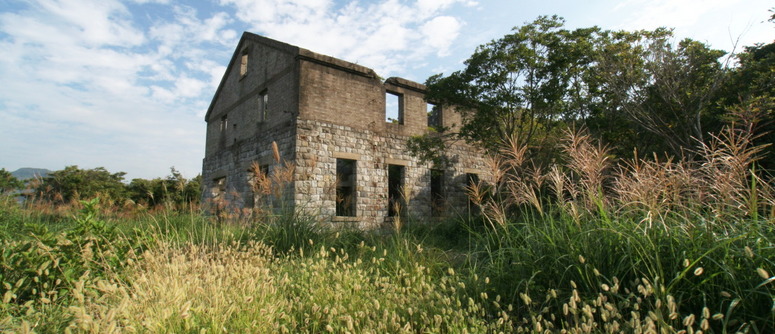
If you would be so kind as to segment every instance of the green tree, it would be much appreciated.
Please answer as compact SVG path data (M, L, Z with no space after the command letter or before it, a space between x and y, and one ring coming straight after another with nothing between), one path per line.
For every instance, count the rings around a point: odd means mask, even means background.
M737 55L738 66L732 69L729 82L726 86L720 103L722 107L734 110L746 110L750 112L746 115L737 115L748 118L755 127L754 131L759 135L753 143L757 145L770 145L766 149L764 158L760 163L766 168L775 170L775 149L772 145L775 140L775 43L768 43L745 47L743 52Z
M23 182L22 182L15 177L9 172L2 168L0 171L0 194L21 188L23 186Z
M141 179L133 179L127 187L130 198L137 203L144 203L150 206L169 204L176 206L180 208L190 203L198 203L201 196L201 175L189 180L173 167L170 167L171 174L164 178L156 178L151 180Z
M136 203L140 203L152 206L158 205L157 198L159 202L163 199L163 193L160 186L156 186L162 181L158 179L149 180L140 178L134 178L127 186L128 195L130 199Z
M700 141L705 141L708 132L718 130L722 112L716 103L727 76L726 66L719 59L725 55L724 51L711 49L705 44L686 38L674 46L671 41L673 37L671 30L659 29L653 32L642 32L620 35L620 39L612 39L604 42L596 65L593 69L594 73L600 80L600 91L612 102L602 115L609 117L614 113L620 113L641 131L650 135L654 151L658 153L667 152L674 155L684 155Z
M467 67L448 76L436 75L427 80L428 93L427 98L431 101L454 106L461 112L464 120L457 137L482 146L494 151L508 139L529 145L534 148L546 147L556 128L563 125L563 121L578 115L581 103L577 98L583 94L583 74L590 63L593 36L598 32L598 28L579 29L572 31L562 29L564 20L556 16L548 17L542 16L530 24L514 29L513 33L479 47L465 63Z
M571 30L563 29L564 21L560 18L543 16L529 24L514 29L512 33L479 47L465 63L465 69L447 76L435 75L427 79L428 100L456 106L464 118L459 134L434 134L413 138L409 141L411 152L428 160L429 152L438 152L439 142L446 138L461 138L495 152L506 140L528 145L532 159L547 161L555 159L557 138L563 129L576 123L586 124L597 136L619 147L617 154L629 155L635 145L645 154L653 152L681 155L706 139L706 132L720 129L723 110L716 102L727 77L726 66L720 60L724 52L686 38L674 46L672 30L666 29L633 32L602 30L596 27Z
M51 200L61 202L66 202L75 199L87 199L99 196L115 200L121 200L126 198L126 188L123 182L125 172L112 173L108 172L104 167L99 167L92 169L80 169L76 166L67 166L64 170L56 171L51 173L43 179L41 183L36 190L40 193L42 197Z

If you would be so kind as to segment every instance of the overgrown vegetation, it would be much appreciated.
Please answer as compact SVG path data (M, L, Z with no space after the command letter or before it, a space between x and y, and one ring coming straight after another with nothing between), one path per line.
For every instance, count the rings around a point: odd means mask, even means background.
M732 126L698 151L702 159L667 161L639 159L616 161L584 131L568 131L562 146L567 163L542 168L525 159L526 147L514 144L490 160L496 183L471 186L471 195L481 214L477 219L445 222L434 226L414 221L387 234L320 228L312 217L255 215L229 221L200 215L196 210L180 211L173 207L155 211L138 211L110 202L84 201L67 209L5 198L2 202L2 226L24 232L5 235L0 267L1 295L0 331L77 332L235 332L545 332L732 332L769 333L775 327L775 278L769 274L775 269L775 198L769 182L754 167L761 148L752 144L751 126ZM287 180L280 177L262 181L267 194ZM48 215L60 224L55 233L43 227Z

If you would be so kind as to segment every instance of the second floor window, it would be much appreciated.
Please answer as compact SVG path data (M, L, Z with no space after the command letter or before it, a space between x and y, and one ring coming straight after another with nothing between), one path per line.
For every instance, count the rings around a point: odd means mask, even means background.
M443 126L441 106L437 104L431 103L427 103L427 113L428 127L429 127L437 131L441 131Z
M403 99L403 95L387 91L385 95L386 99L385 117L387 123L404 124Z
M228 119L227 115L225 115L221 117L220 124L220 128L219 128L221 133L225 133L227 131L228 127Z

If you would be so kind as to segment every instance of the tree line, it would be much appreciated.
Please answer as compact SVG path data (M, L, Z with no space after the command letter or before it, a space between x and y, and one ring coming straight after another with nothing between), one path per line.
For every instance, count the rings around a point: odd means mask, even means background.
M144 205L150 207L170 204L176 207L184 207L189 204L199 202L201 195L201 175L188 179L173 167L170 168L170 174L164 178L145 179L137 178L133 179L127 184L124 179L125 172L112 173L102 167L90 169L82 169L77 166L67 166L63 170L55 171L42 178L29 180L25 183L17 179L9 172L4 169L0 169L0 193L6 193L16 190L27 190L22 193L25 197L44 200L59 204L69 203L75 200L90 199L97 197L119 203L127 202Z
M564 28L564 19L557 16L543 16L530 23L513 29L510 34L481 46L465 62L465 68L448 75L438 74L426 80L429 101L455 106L464 118L459 131L445 129L409 140L410 149L418 156L441 164L443 157L432 153L449 140L465 140L495 153L508 142L530 146L530 155L536 163L557 160L559 137L568 127L585 127L596 137L610 146L617 157L647 157L656 155L692 159L699 143L705 143L726 124L743 121L755 127L758 134L757 144L773 143L773 108L775 101L775 43L746 46L737 54L714 49L703 43L690 39L676 41L671 29L662 28L651 31L613 31L594 27L571 30ZM761 162L768 167L775 167L775 156ZM775 13L769 21L775 23Z

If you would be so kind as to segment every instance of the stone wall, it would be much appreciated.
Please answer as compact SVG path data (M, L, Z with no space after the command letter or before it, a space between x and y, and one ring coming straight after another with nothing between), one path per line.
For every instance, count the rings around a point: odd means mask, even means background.
M404 185L407 205L407 216L413 220L421 220L431 217L430 174L431 166L421 164L406 151L406 142L409 137L392 134L385 136L373 131L357 129L347 126L312 120L299 120L297 127L296 183L295 200L297 208L301 208L325 221L331 221L337 224L355 225L367 229L382 226L388 215L388 165L400 165L405 167ZM475 173L483 180L487 179L484 163L479 152L466 145L453 145L448 152L452 164L445 169L443 192L446 196L446 215L463 214L468 202L465 191L467 173ZM356 217L337 217L335 213L336 158L357 160L357 190Z
M262 136L256 136L238 141L232 145L204 159L203 164L203 183L205 188L203 194L203 201L208 205L214 203L209 203L222 193L221 199L225 201L226 206L233 208L252 208L254 196L251 182L254 176L251 169L253 163L267 167L270 173L279 166L273 156L272 141L276 142L280 153L281 163L288 162L293 163L295 156L296 137L294 127L289 126L266 130ZM221 179L225 179L225 189L219 190L215 181Z

